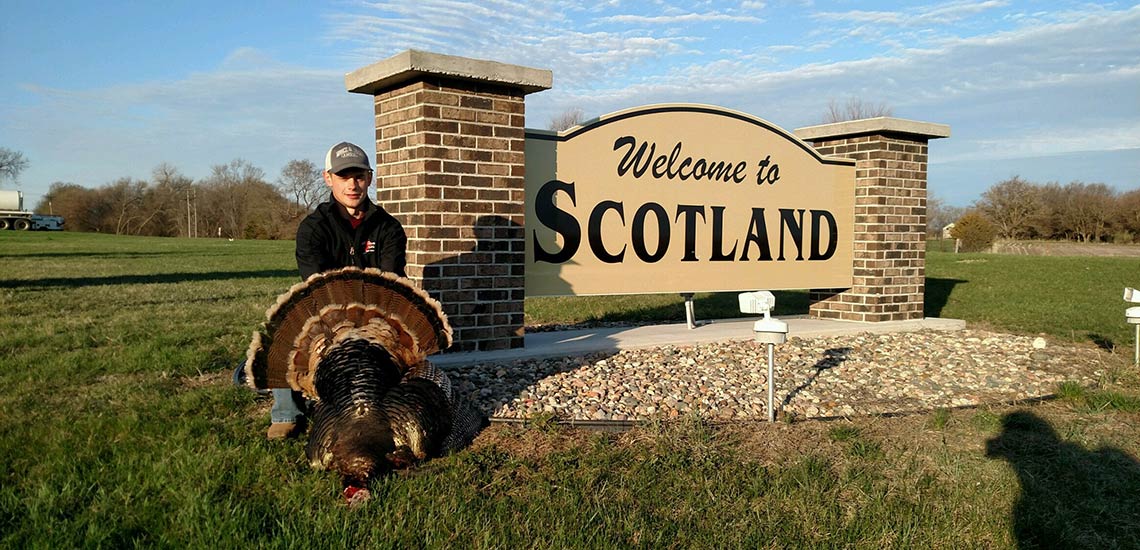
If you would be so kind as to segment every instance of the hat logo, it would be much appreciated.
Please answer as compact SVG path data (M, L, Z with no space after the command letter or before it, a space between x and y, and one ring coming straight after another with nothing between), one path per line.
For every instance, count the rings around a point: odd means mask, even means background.
M358 157L362 156L352 147L347 146L340 149L335 152L335 156L338 158L351 157Z

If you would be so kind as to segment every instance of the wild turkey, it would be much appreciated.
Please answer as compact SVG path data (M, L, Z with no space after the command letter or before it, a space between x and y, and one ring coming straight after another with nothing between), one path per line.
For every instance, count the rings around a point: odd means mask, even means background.
M425 358L451 345L451 329L439 303L411 284L410 280L377 270L351 267L317 274L289 289L267 312L267 321L253 334L245 366L248 383L257 389L292 388L312 400L311 428L305 454L313 467L339 472L344 483L345 496L351 504L368 498L367 483L375 476L456 449L470 442L483 420L453 394L448 377Z

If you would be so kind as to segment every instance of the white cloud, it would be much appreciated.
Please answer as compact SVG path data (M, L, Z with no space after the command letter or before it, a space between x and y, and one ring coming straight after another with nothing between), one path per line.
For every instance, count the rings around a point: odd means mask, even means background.
M846 12L821 12L814 15L814 18L829 21L848 21L862 23L899 24L904 20L903 14L897 12L853 10Z
M324 39L347 53L337 61L350 71L410 48L552 69L556 87L527 99L528 124L540 128L553 115L577 106L589 117L655 101L710 103L748 112L789 129L820 122L829 101L856 98L892 106L897 116L950 124L954 135L931 146L942 162L1140 147L1140 6L1116 11L1102 6L1044 13L1007 9L1001 1L943 2L895 11L826 12L819 15L822 28L769 42L750 36L724 41L720 28L769 16L788 2L744 2L720 10L702 2L657 4L648 12L642 3L612 1L583 4L569 0L461 2L445 0L357 2L348 13L329 15ZM342 70L315 70L285 64L254 48L233 50L214 71L197 73L173 81L147 82L81 91L25 86L33 99L18 106L0 105L0 137L22 136L21 151L40 151L22 180L68 180L94 186L119 176L146 177L157 163L176 159L191 177L205 176L209 166L243 156L272 176L290 158L318 157L330 139L371 140L371 98L345 93ZM854 45L874 42L880 49L868 51ZM69 158L62 164L47 154ZM702 16L709 24L691 24ZM794 65L780 57L796 57Z
M413 4L405 2L377 2L360 4L359 10L330 16L329 38L347 41L352 48L350 59L353 64L363 66L406 49L424 49L440 53L488 59L554 70L557 86L567 89L590 89L594 84L622 79L636 67L690 51L686 46L700 38L670 30L642 31L625 28L620 19L608 20L608 12L622 7L606 3L585 5L573 1L521 2L498 1L484 6L446 0L424 0ZM670 20L682 27L693 18L730 17L716 14L687 14L667 17L657 22L664 23Z
M555 111L567 103L598 109L592 115L647 102L693 101L719 104L746 111L789 127L818 123L830 99L859 98L895 106L895 115L952 124L956 128L950 149L957 155L1005 155L1136 147L1135 121L1140 119L1140 104L1136 95L1140 80L1140 7L1122 12L1088 15L1082 19L969 38L943 39L924 49L910 48L859 60L809 64L778 71L746 54L676 65L667 71L618 86L592 90L588 96L542 94L531 103L541 110ZM993 147L993 140L1023 143L1015 148Z
M987 11L1007 6L1009 2L1001 0L989 0L980 2L968 1L955 1L934 5L914 7L898 11L870 11L854 10L843 12L820 12L814 15L815 18L828 21L841 22L870 23L895 26L917 26L950 24Z
M761 18L745 15L736 15L724 13L685 13L673 15L660 15L654 16L627 14L623 15L615 15L599 19L597 23L662 24L668 24L710 22L728 22L761 23L765 21Z

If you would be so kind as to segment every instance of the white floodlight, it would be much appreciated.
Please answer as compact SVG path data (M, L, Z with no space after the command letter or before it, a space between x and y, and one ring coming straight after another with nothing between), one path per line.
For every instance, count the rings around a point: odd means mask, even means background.
M1124 290L1124 295L1123 297L1124 301L1135 303L1140 303L1140 292L1135 289L1127 286Z
M752 292L742 293L738 296L741 313L764 314L767 318L775 306L775 296L769 291L756 291Z
M764 318L754 323L754 340L760 343L767 344L768 360L768 418L770 422L775 420L774 403L774 344L785 343L788 331L787 323L773 318L769 315L775 307L775 296L769 291L756 291L754 292L742 293L738 296L740 308L743 313L763 314Z

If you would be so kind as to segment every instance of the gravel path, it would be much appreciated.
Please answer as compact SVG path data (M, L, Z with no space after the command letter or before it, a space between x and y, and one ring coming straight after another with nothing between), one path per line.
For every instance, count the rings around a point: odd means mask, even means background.
M1069 380L1091 386L1104 371L1102 351L1088 346L1048 344L1044 349L1034 349L1034 338L974 330L852 335L826 338L793 338L775 348L776 412L803 418L830 417L918 411L1028 399L1052 395L1061 381ZM448 368L453 385L493 419L524 419L545 411L563 420L624 421L695 414L722 420L767 418L767 347L747 340L688 346L671 346L550 359L531 359Z

